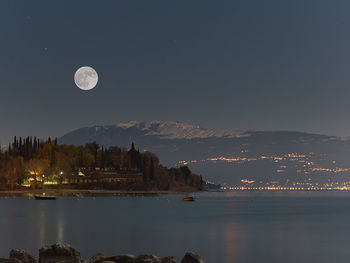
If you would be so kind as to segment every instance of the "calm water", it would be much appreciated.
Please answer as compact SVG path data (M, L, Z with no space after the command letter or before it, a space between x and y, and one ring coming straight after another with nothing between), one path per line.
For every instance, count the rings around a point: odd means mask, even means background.
M173 255L179 260L188 251L196 251L209 263L221 262L225 263L262 262L270 263L275 262L296 263L345 262L350 256L350 192L232 192L230 193L209 193L197 194L197 202L181 202L181 195L169 195L146 197L109 197L61 198L55 201L41 201L20 197L10 198L0 197L0 257L7 257L10 248L23 248L37 255L37 248L43 245L61 241L69 243L81 251L84 258L99 252L109 255L128 253L136 254L151 253L162 256Z

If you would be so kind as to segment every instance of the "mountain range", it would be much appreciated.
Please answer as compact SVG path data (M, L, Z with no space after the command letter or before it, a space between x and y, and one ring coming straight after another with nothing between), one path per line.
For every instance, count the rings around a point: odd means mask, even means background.
M81 128L68 133L59 138L59 143L81 145L94 141L105 147L114 146L129 147L133 141L140 151L148 151L156 153L164 165L171 166L188 165L194 172L202 175L205 179L224 184L239 186L244 185L253 185L257 186L266 185L327 185L336 186L350 184L350 140L346 138L301 132L289 131L231 131L206 129L201 127L179 122L165 121L156 121L146 122L132 121L127 123L119 123L114 125L96 126Z

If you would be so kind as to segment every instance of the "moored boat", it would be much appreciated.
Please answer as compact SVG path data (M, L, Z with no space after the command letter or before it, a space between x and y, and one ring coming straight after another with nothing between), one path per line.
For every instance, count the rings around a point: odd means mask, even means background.
M36 200L53 200L58 199L54 196L48 196L44 194L42 195L36 195L34 196Z
M196 197L187 195L183 197L183 201L195 201L195 198Z

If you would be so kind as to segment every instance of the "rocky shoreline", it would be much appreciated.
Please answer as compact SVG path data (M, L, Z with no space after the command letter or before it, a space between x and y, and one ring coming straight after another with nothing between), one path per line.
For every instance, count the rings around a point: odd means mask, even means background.
M39 249L39 260L24 250L18 249L14 249L10 251L8 259L4 258L0 258L0 263L177 263L174 257L170 256L161 258L150 254L145 254L137 256L126 254L107 257L103 254L99 253L90 258L85 260L81 258L80 252L68 244L62 243L57 243L50 246L45 246ZM187 252L181 261L181 263L204 263L203 259L198 255L191 252Z

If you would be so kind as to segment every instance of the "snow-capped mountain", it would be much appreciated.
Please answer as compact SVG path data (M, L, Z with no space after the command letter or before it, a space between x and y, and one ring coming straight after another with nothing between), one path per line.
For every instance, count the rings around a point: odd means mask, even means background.
M136 129L143 133L146 136L157 136L164 139L187 139L210 138L214 137L223 138L234 138L248 135L241 131L235 131L215 130L207 129L185 123L180 122L166 121L155 121L145 122L135 121L131 121L126 123L119 123L115 125L103 126L96 126L92 128L95 129L95 134L102 130L116 130L121 129L131 131L132 129Z
M316 174L315 179L328 181L327 173L341 175L337 180L350 180L350 140L346 138L299 132L281 131L228 131L207 129L185 123L168 121L157 121L145 122L131 121L131 122L112 125L85 127L68 133L59 139L59 143L81 145L94 141L105 147L114 146L129 147L133 141L140 151L150 151L156 153L163 164L170 166L187 164L194 172L202 174L206 178L216 181L236 183L241 180L254 181L258 179L264 182L268 181L295 180L302 174L302 180L310 179L311 174ZM323 177L319 173L326 173Z
M90 142L95 141L106 147L116 145L126 147L130 146L130 142L135 142L142 149L151 147L152 148L160 144L167 144L171 141L192 141L210 139L230 139L246 137L250 135L247 131L235 131L215 130L207 129L185 123L169 121L153 121L147 122L131 121L126 123L118 123L114 125L95 126L82 128L68 133L59 139L60 143L81 145Z

